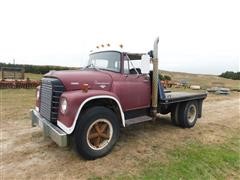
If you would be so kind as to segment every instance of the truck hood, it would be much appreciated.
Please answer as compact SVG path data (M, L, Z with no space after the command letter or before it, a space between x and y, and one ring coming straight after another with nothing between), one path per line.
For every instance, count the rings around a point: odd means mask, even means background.
M112 76L108 73L104 71L93 70L87 69L89 70L76 70L56 71L51 71L43 76L46 77L51 77L59 79L63 84L65 86L65 90L69 91L72 90L80 90L83 84L88 84L90 89L99 90L97 89L104 90L110 90L112 83Z

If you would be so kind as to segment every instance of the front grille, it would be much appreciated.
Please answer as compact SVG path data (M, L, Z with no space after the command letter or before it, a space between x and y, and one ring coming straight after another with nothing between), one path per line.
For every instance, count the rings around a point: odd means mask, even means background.
M40 114L49 121L53 122L51 123L56 123L57 121L58 112L59 106L60 97L64 90L64 87L62 83L58 79L52 78L43 78L41 83L40 96Z

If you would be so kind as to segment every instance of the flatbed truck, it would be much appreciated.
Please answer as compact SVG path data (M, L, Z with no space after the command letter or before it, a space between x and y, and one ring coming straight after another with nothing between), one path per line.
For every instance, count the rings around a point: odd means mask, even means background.
M158 114L166 114L171 113L171 120L174 125L184 128L190 128L194 126L197 120L202 114L202 105L203 101L207 96L206 92L201 93L179 92L165 92L158 78L159 73L158 68L159 63L158 58L158 44L159 40L157 37L154 43L153 50L147 53L129 53L122 50L121 48L117 50L108 46L104 49L97 49L90 54L88 66L77 70L57 71L51 71L43 76L40 86L36 89L36 108L31 110L31 114L32 126L41 126L44 136L49 137L61 147L69 146L70 143L75 147L78 153L86 159L95 159L106 155L111 152L120 135L120 129L131 125L148 121L156 121ZM149 63L153 63L153 68L151 71Z

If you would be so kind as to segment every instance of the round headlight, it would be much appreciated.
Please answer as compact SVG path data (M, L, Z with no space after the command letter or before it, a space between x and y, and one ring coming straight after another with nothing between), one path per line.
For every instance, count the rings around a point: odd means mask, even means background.
M67 102L66 98L62 98L61 101L60 107L61 113L64 113L62 114L66 113L67 107Z

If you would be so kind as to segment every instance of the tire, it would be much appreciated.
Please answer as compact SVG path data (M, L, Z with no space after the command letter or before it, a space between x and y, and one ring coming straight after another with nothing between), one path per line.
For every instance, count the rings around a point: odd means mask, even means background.
M172 111L168 108L165 108L161 106L160 106L159 110L158 108L159 113L165 115L171 112Z
M114 112L107 108L98 106L88 109L79 119L76 128L74 132L74 142L77 152L81 155L86 159L91 160L102 157L108 154L112 149L116 143L119 137L120 127L119 122Z
M182 104L180 104L179 119L180 126L182 126L184 128L190 128L194 126L197 120L198 113L198 109L197 102L195 101L190 101Z
M176 126L180 126L179 117L179 104L176 104L176 106L175 104L171 110L171 120L172 124Z

